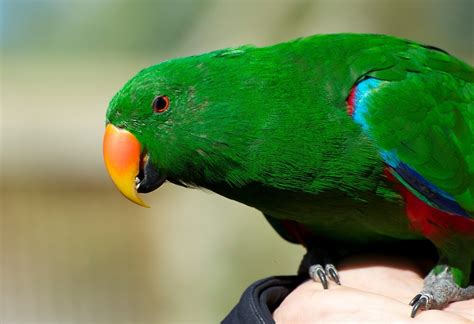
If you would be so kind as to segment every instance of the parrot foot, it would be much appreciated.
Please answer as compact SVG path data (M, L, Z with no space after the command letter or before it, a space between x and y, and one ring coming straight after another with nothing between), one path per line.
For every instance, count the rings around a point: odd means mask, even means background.
M438 266L433 270L432 270L425 279L423 291L415 296L408 305L412 306L411 317L414 318L418 310L441 309L451 302L465 300L474 298L474 285L463 288L460 287L455 283L453 275L449 266ZM442 272L435 271L441 267L442 267Z
M338 273L334 265L332 264L328 264L324 267L320 264L314 264L309 267L308 271L309 275L314 281L319 282L322 284L324 289L328 289L328 278L336 283L336 284L341 285Z
M310 278L317 282L321 283L324 289L328 289L328 280L331 280L337 284L341 286L340 278L337 270L325 252L320 250L314 249L310 249L304 257L302 261L298 273L304 275L309 275Z

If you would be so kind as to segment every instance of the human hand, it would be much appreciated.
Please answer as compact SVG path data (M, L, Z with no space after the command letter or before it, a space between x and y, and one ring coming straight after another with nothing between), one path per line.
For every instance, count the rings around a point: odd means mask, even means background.
M309 280L302 284L291 293L274 312L273 317L277 323L347 322L390 321L405 322L409 323L418 322L441 323L474 323L474 300L465 301L452 303L443 310L419 311L414 319L410 318L411 307L407 304L423 288L423 263L402 257L365 255L349 257L338 265L338 269L341 280L342 287L330 281L328 290L324 290L320 283Z

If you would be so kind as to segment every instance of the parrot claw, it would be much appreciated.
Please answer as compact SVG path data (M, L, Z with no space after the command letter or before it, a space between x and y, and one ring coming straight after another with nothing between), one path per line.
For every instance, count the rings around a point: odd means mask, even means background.
M309 267L309 275L314 281L321 282L321 285L322 283L324 289L328 289L328 283L326 273L324 269L321 265L317 264Z
M334 265L330 264L327 264L324 269L323 266L319 264L314 264L309 267L308 271L309 275L314 281L319 282L321 283L324 289L328 289L328 278L336 283L336 284L341 285L338 273Z
M337 270L333 264L327 264L325 269L327 274L329 275L330 279L334 281L337 285L341 285L339 277Z
M413 307L411 313L411 318L414 318L417 312L420 308L425 309L430 309L433 299L433 295L426 293L423 292L416 295L412 300L409 305Z
M308 250L308 251L303 258L297 274L305 276L309 275L310 278L316 282L320 282L325 290L329 288L329 281L334 281L337 285L341 285L340 278L337 270L333 263L334 259L329 257L327 252L323 250L315 248L313 248Z
M474 298L474 285L463 288L456 284L450 267L445 265L437 265L425 279L423 291L415 296L408 305L412 306L411 317L414 318L419 310L442 309L451 302L471 299Z

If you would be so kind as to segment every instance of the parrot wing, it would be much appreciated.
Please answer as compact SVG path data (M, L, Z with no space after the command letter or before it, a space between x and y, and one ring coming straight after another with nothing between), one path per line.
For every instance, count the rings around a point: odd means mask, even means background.
M474 217L474 69L446 53L435 48L413 44L408 51L398 53L390 67L366 73L352 89L348 100L349 112L356 123L360 124L369 137L374 140L382 158L388 166L388 170L411 192L427 204L448 213L468 217Z

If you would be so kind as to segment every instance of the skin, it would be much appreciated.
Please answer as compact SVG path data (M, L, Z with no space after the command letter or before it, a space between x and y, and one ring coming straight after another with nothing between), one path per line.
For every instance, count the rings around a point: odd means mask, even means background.
M274 312L274 318L277 323L296 323L337 322L346 321L349 317L351 322L360 323L377 321L434 323L472 323L474 319L474 300L470 300L452 303L442 311L432 310L419 313L413 320L406 317L411 308L407 303L423 286L423 275L433 264L427 260L419 261L401 256L388 257L384 255L373 255L366 254L353 256L344 260L339 267L339 272L343 286L339 286L330 281L328 290L324 290L320 283L309 280L302 284L290 294Z

